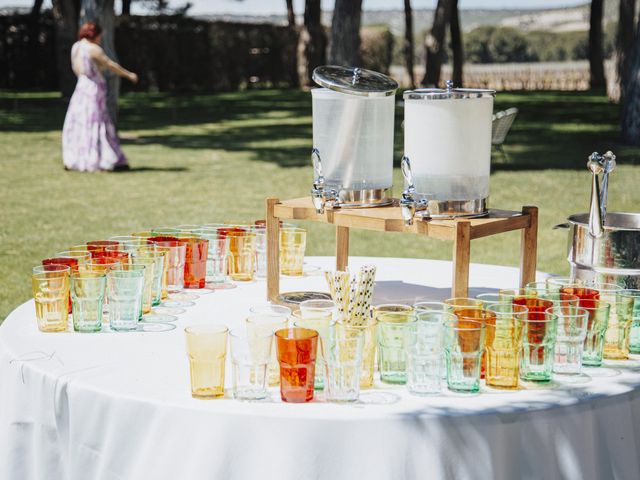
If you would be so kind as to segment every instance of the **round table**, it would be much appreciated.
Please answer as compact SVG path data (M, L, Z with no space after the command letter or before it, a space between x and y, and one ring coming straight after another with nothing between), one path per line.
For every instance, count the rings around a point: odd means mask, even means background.
M197 479L411 479L441 478L640 479L640 363L637 358L590 370L591 377L575 383L556 378L549 387L506 392L486 389L477 395L443 394L428 398L410 396L403 387L380 386L362 392L362 401L354 404L326 404L321 393L309 404L282 404L277 389L270 389L271 399L248 403L231 399L199 400L191 398L183 328L192 323L209 322L233 327L241 325L251 305L266 302L266 286L263 280L202 296L177 320L175 330L165 332L101 333L39 333L31 300L20 306L0 325L0 478L7 479ZM372 263L378 267L374 304L392 301L438 300L450 296L451 263L412 259L351 257L351 267ZM518 270L506 267L471 265L471 294L517 285ZM309 257L306 277L282 277L281 291L327 289L320 269L332 269L333 258Z

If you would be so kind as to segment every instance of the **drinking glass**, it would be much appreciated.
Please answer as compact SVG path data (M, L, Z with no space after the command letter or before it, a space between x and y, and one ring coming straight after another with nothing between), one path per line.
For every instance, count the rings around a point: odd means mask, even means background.
M516 298L534 298L538 296L536 293L532 293L528 290L524 288L517 288L513 289L500 289L498 293L500 299L498 303L507 301L511 301Z
M316 365L314 385L316 390L322 390L325 384L324 380L325 362L324 354L326 345L329 338L330 327L335 323L330 313L328 316L325 312L318 312L314 316L307 311L304 317L301 310L292 312L293 323L295 327L305 328L315 330L319 333L319 341L320 343L316 360Z
M514 305L521 305L526 307L528 311L524 324L523 340L521 356L520 371L521 379L534 382L550 382L552 375L558 318L556 314L546 314L547 310L553 307L553 303L548 300L533 298L519 298L514 300Z
M352 402L358 400L360 389L360 376L364 339L362 332L352 335L342 330L332 329L329 341L325 343L325 375L326 379L325 386L325 400L332 402ZM340 333L347 333L345 336Z
M277 330L286 329L288 324L288 319L291 314L291 310L287 307L276 305L265 305L261 306L255 306L250 308L250 314L246 320L248 336L269 334L273 335ZM271 347L271 357L268 368L268 382L269 386L274 386L278 385L280 377L275 345ZM273 338L272 342L275 342L275 338Z
M640 353L640 290L636 289L626 289L619 294L623 295L633 297L634 301L633 307L631 315L632 319L629 336L629 349L630 353L636 354Z
M162 270L161 274L160 287L160 294L158 304L163 300L168 298L168 265L169 255L171 251L170 247L154 244L155 248L158 253L163 255Z
M59 252L55 254L55 258L72 258L76 260L78 265L82 265L88 263L90 263L91 259L91 254L86 250L68 250L66 251Z
M273 340L273 333L266 333L249 335L244 329L235 329L230 331L230 340L233 377L233 394L236 399L254 400L267 398L266 382L267 378L267 369L270 357Z
M483 322L469 319L459 316L455 319L450 319L444 322L444 352L447 374L447 386L450 391L465 393L474 393L479 391L480 381L481 360L484 347L485 326Z
M136 330L141 316L141 307L144 284L144 271L145 267L142 265L129 265L122 269L115 269L107 272L107 296L109 300L109 324L111 329L117 331L129 331Z
M141 320L143 315L151 312L152 306L154 281L155 277L156 263L157 260L155 255L138 254L132 258L133 265L139 265L144 267L144 280L143 291L141 301Z
M186 256L186 244L177 240L167 240L166 237L151 237L147 240L154 242L158 247L168 248L168 252L164 262L167 264L167 291L170 293L176 293L182 291L184 287L184 276Z
M105 276L107 271L114 268L119 268L123 265L121 259L104 256L99 256L102 254L97 254L98 256L93 256L90 262L83 265L78 265L79 271L87 271L103 273Z
M299 305L300 309L300 316L303 318L310 318L327 317L332 318L335 310L335 304L332 300L318 299L303 300Z
M68 302L70 287L70 267L66 265L56 264L50 264L34 267L32 271L32 288L35 306L37 322L39 330L45 332L58 332L67 330L68 313Z
M42 266L51 265L65 265L69 267L71 273L78 271L78 261L76 258L68 257L50 257L52 258L42 259ZM68 297L68 313L72 313L72 304L70 294Z
M173 236L181 233L180 230L174 227L156 227L151 229L152 236Z
M481 301L482 302L482 306L483 308L490 304L499 303L503 300L502 299L499 294L500 293L495 293L489 292L487 293L483 293L476 295L476 299Z
M208 252L206 264L206 283L209 288L224 288L222 287L229 284L227 276L228 266L227 264L229 252L229 240L226 235L222 235L218 233L217 229L203 228L195 232L200 236L204 238L208 241Z
M565 314L569 314L576 313L579 307L580 303L580 298L576 295L567 293L559 292L550 292L545 294L540 294L539 297L552 302L554 308L561 309Z
M208 241L202 238L193 236L179 238L178 240L186 245L184 279L184 288L196 288L200 289L205 287L206 277L206 266L208 254Z
M284 328L276 331L277 356L280 369L280 385L281 399L286 402L297 403L307 402L313 400L314 389L315 365L317 350L318 331L302 328Z
M545 281L533 281L535 282L530 282L526 284L524 288L525 294L538 295L543 295L551 292L549 289L549 284Z
M304 257L306 245L306 230L299 228L282 228L280 231L280 267L282 275L297 276L303 276L303 271Z
M193 398L208 399L224 396L225 363L227 344L228 328L223 325L200 324L190 326L185 328L186 346L190 369L191 390Z
M417 309L416 314L417 321L415 328L406 330L407 378L407 390L414 395L428 395L439 393L441 389L443 348L443 339L444 323L456 319L455 315L448 312L433 310L421 311Z
M96 252L92 253L94 258L100 258L102 257L115 259L119 261L121 265L130 263L130 256L129 252L125 251L122 245L116 246L109 246L105 247L103 251Z
M406 339L410 330L415 330L417 318L413 310L410 306L411 310L387 312L385 311L376 311L376 319L378 322L378 333L379 367L381 381L385 383L396 384L406 384L407 379L406 366Z
M443 302L427 301L422 302L418 302L413 304L413 308L416 312L421 311L448 311L449 308L448 305Z
M628 358L628 344L629 324L624 318L621 323L618 318L618 294L624 288L616 284L606 283L591 282L586 285L595 289L599 292L599 299L608 303L611 305L607 330L605 335L604 354L604 359L624 359ZM623 309L625 304L623 300L620 305Z
M339 319L335 325L336 334L342 338L354 338L360 336L363 338L363 346L362 361L360 377L360 389L373 387L375 361L377 342L377 327L378 323L376 319L371 319L368 324L363 325L347 323Z
M588 313L588 321L587 332L583 350L582 365L587 366L598 367L602 365L605 335L608 325L611 305L601 300L594 299L582 302L580 308L585 309Z
M571 375L580 375L582 367L582 359L588 324L588 311L581 308L571 311L561 307L554 306L546 311L547 316L557 316L557 332L553 370L553 373Z
M565 288L574 287L579 287L583 285L583 281L569 277L546 277L545 281L547 285L548 292L551 293L560 291Z
M119 242L111 240L96 240L92 241L86 242L87 249L92 255L102 253L104 252L107 246L119 246Z
M73 309L72 313L74 330L80 332L96 332L101 330L102 326L103 304L105 295L106 281L106 274L98 272L80 272L71 273L71 295L73 303Z
M452 298L447 298L444 302L447 306L447 311L455 314L457 310L472 308L481 308L483 304L482 300L478 299L463 297L454 297Z
M493 314L485 310L486 304L481 306L477 306L459 307L453 310L453 314L459 319L471 320L483 323ZM485 379L486 353L483 347L483 349L480 364L480 378ZM466 360L468 364L471 360Z
M256 247L256 233L241 231L243 232L230 231L227 235L229 243L228 272L230 277L236 281L251 281L254 279L255 269Z
M486 385L498 389L517 389L519 384L520 368L520 355L523 345L523 331L528 312L526 307L509 302L503 302L486 305L486 310L489 314L485 320L486 333L485 340L486 365L485 370Z
M261 278L265 278L267 274L267 243L266 226L252 226L250 231L256 234L256 250L255 273L256 277Z

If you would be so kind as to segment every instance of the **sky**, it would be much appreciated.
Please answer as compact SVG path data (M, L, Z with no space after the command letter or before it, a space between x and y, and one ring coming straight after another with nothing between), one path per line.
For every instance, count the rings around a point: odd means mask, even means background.
M190 14L232 13L237 14L285 14L285 0L189 0L193 5ZM545 8L577 5L587 3L587 0L459 0L460 9L489 8L495 9L508 8ZM368 10L391 9L403 9L403 0L363 0L363 9ZM33 0L0 0L0 7L15 6L29 6L33 5ZM412 0L412 8L433 8L437 2L433 0ZM304 0L294 0L294 11L301 14L304 8ZM331 10L335 0L322 0L323 9ZM170 4L176 6L183 5L188 0L170 0ZM51 5L51 0L45 0L45 7ZM119 0L115 0L117 11L119 8Z

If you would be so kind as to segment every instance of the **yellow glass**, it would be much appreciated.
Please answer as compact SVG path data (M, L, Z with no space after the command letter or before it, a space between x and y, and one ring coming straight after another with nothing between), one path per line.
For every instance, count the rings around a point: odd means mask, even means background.
M339 338L356 338L359 336L363 336L362 364L360 380L360 388L369 388L373 387L376 350L377 346L377 339L376 335L377 327L377 320L373 319L369 324L363 325L352 325L338 321L335 326L336 334ZM353 341L355 349L356 343Z
M142 299L142 314L150 313L152 308L153 295L154 277L156 261L156 256L148 254L140 254L132 257L132 265L141 265L145 267L144 272L144 283Z
M186 346L190 369L191 390L193 398L208 399L224 396L225 362L227 346L228 327L219 325L203 325L190 326L185 328Z
M280 231L280 240L279 244L280 252L280 267L282 275L297 276L303 276L304 257L306 246L306 230L298 228L282 228Z
M136 237L147 239L155 235L150 231L143 231L141 232L136 232L131 234L131 236Z
M168 256L170 252L171 248L170 247L160 246L156 245L156 251L164 256L162 277L161 284L161 299L163 300L168 298L168 279L169 265Z
M70 267L62 265L46 265L33 268L32 279L32 288L35 305L37 322L39 330L45 332L58 332L67 330L68 314L68 300L70 292Z
M520 305L514 305L509 303L491 304L485 312L487 315L484 320L486 330L485 339L485 378L487 386L500 389L517 389L519 384L520 368L520 351L522 346L524 321L527 317L527 308Z
M629 354L629 340L630 322L625 321L624 314L619 320L618 295L624 288L616 284L602 283L588 283L586 287L596 289L599 293L599 299L611 305L608 326L605 335L604 351L603 356L606 359L612 359L616 360L627 359ZM624 301L621 301L620 307L624 307Z
M283 310L282 314L274 312L254 313L246 319L247 328L247 332L250 339L256 336L263 336L266 334L274 334L276 330L286 329L288 324L288 318L290 314L290 309L283 307L289 312ZM280 381L280 372L279 363L277 359L277 350L275 346L275 340L272 339L271 355L267 373L269 386L278 386Z
M253 281L254 275L256 256L256 234L247 232L231 232L227 235L229 240L228 273L231 279L238 281Z

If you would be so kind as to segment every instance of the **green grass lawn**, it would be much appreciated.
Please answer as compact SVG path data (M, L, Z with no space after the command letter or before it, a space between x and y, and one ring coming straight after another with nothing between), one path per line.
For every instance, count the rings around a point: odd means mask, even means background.
M129 173L87 173L65 172L62 167L60 136L66 105L56 94L30 94L0 93L0 279L0 320L30 296L30 268L43 258L79 242L142 230L152 226L229 221L247 221L264 217L264 197L274 195L284 199L308 194L312 177L309 156L311 145L311 105L309 92L270 90L176 97L159 94L128 94L121 100L120 125L124 148L133 168ZM611 181L610 210L640 211L640 149L619 145L617 124L618 108L601 96L589 93L527 92L497 94L496 110L516 105L521 112L507 141L508 164L496 162L491 180L491 206L517 210L523 205L536 205L540 207L539 269L555 273L567 272L565 230L551 230L569 214L588 210L590 182L585 166L588 153L612 149L618 156L619 167ZM352 235L351 254L449 259L452 245L415 236L355 231ZM518 265L519 233L513 233L472 242L472 262ZM308 254L331 255L333 247L333 229L327 225L309 224ZM401 157L402 131L396 128L396 161ZM400 173L395 171L396 196L402 185ZM398 108L398 126L403 112Z

